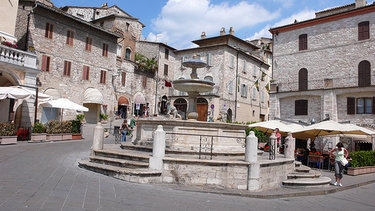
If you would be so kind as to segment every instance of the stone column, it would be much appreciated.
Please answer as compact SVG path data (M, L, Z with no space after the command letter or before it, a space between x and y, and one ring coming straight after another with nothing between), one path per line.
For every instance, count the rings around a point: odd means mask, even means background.
M153 154L149 161L149 166L151 169L160 170L160 171L163 170L163 159L165 155L165 140L166 132L163 130L163 126L162 125L158 125L157 129L154 133L153 148Z
M92 150L100 150L103 149L104 135L104 129L101 123L99 121L96 126L95 125L93 140ZM92 152L93 155L93 151Z
M294 159L295 142L295 138L293 138L291 133L288 133L288 136L285 138L284 153L285 158L289 158Z
M260 165L257 161L258 142L258 138L255 135L254 131L250 131L250 135L246 137L245 161L249 162L248 175L248 187L247 189L252 191L254 190L258 190L260 186L259 180L260 178Z

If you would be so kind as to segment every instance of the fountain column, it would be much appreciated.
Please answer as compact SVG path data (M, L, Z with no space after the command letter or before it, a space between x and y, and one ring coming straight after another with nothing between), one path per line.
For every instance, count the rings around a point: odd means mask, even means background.
M188 100L188 110L187 119L192 120L196 120L198 118L198 114L196 109L197 101L197 96L200 94L197 92L188 92L189 97Z

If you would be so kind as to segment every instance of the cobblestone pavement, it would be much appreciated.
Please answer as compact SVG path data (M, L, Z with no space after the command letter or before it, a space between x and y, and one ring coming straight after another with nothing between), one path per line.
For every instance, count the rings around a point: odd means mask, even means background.
M76 141L62 141L46 143L34 143L20 142L16 145L0 145L0 210L4 211L33 210L261 210L298 210L307 209L352 210L375 210L375 203L373 199L375 192L375 174L371 174L353 177L345 175L343 182L344 187L331 186L324 188L289 189L281 188L269 191L251 193L244 191L200 188L175 185L161 185L137 184L119 180L79 168L78 161L87 158L90 154L94 125L86 125L84 129L84 140ZM333 172L322 171L323 175L333 178ZM105 139L110 142L113 136Z

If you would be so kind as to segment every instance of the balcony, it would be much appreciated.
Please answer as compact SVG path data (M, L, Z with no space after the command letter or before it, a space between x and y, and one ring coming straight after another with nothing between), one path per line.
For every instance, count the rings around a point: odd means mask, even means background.
M27 52L13 48L3 45L0 45L0 61L3 62L12 64L29 68L33 68L36 69L37 67L36 65L37 57L35 54Z

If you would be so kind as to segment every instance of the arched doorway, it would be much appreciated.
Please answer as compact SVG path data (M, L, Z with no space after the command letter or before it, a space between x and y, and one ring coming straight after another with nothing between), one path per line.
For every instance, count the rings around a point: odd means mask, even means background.
M197 104L196 108L197 110L198 116L197 120L200 121L207 121L208 109L208 101L204 98L198 98L197 100Z
M117 114L120 118L125 119L127 119L127 113L129 104L129 100L126 97L122 96L120 97L119 97L118 101L118 105Z
M148 114L146 113L148 110L148 104L147 104L145 99L143 95L144 94L137 94L134 99L133 114L137 116L145 116Z
M184 119L186 119L187 101L186 100L182 98L179 98L175 100L173 105L176 107L178 114L180 114L182 119L186 120Z
M87 88L84 93L84 97L83 104L85 107L89 108L89 111L85 113L85 118L87 123L92 123L96 124L100 119L99 115L100 113L100 107L103 103L104 99L103 100L103 96L99 90L95 88Z
M229 122L232 122L232 110L229 108L227 111L227 120L225 121Z

